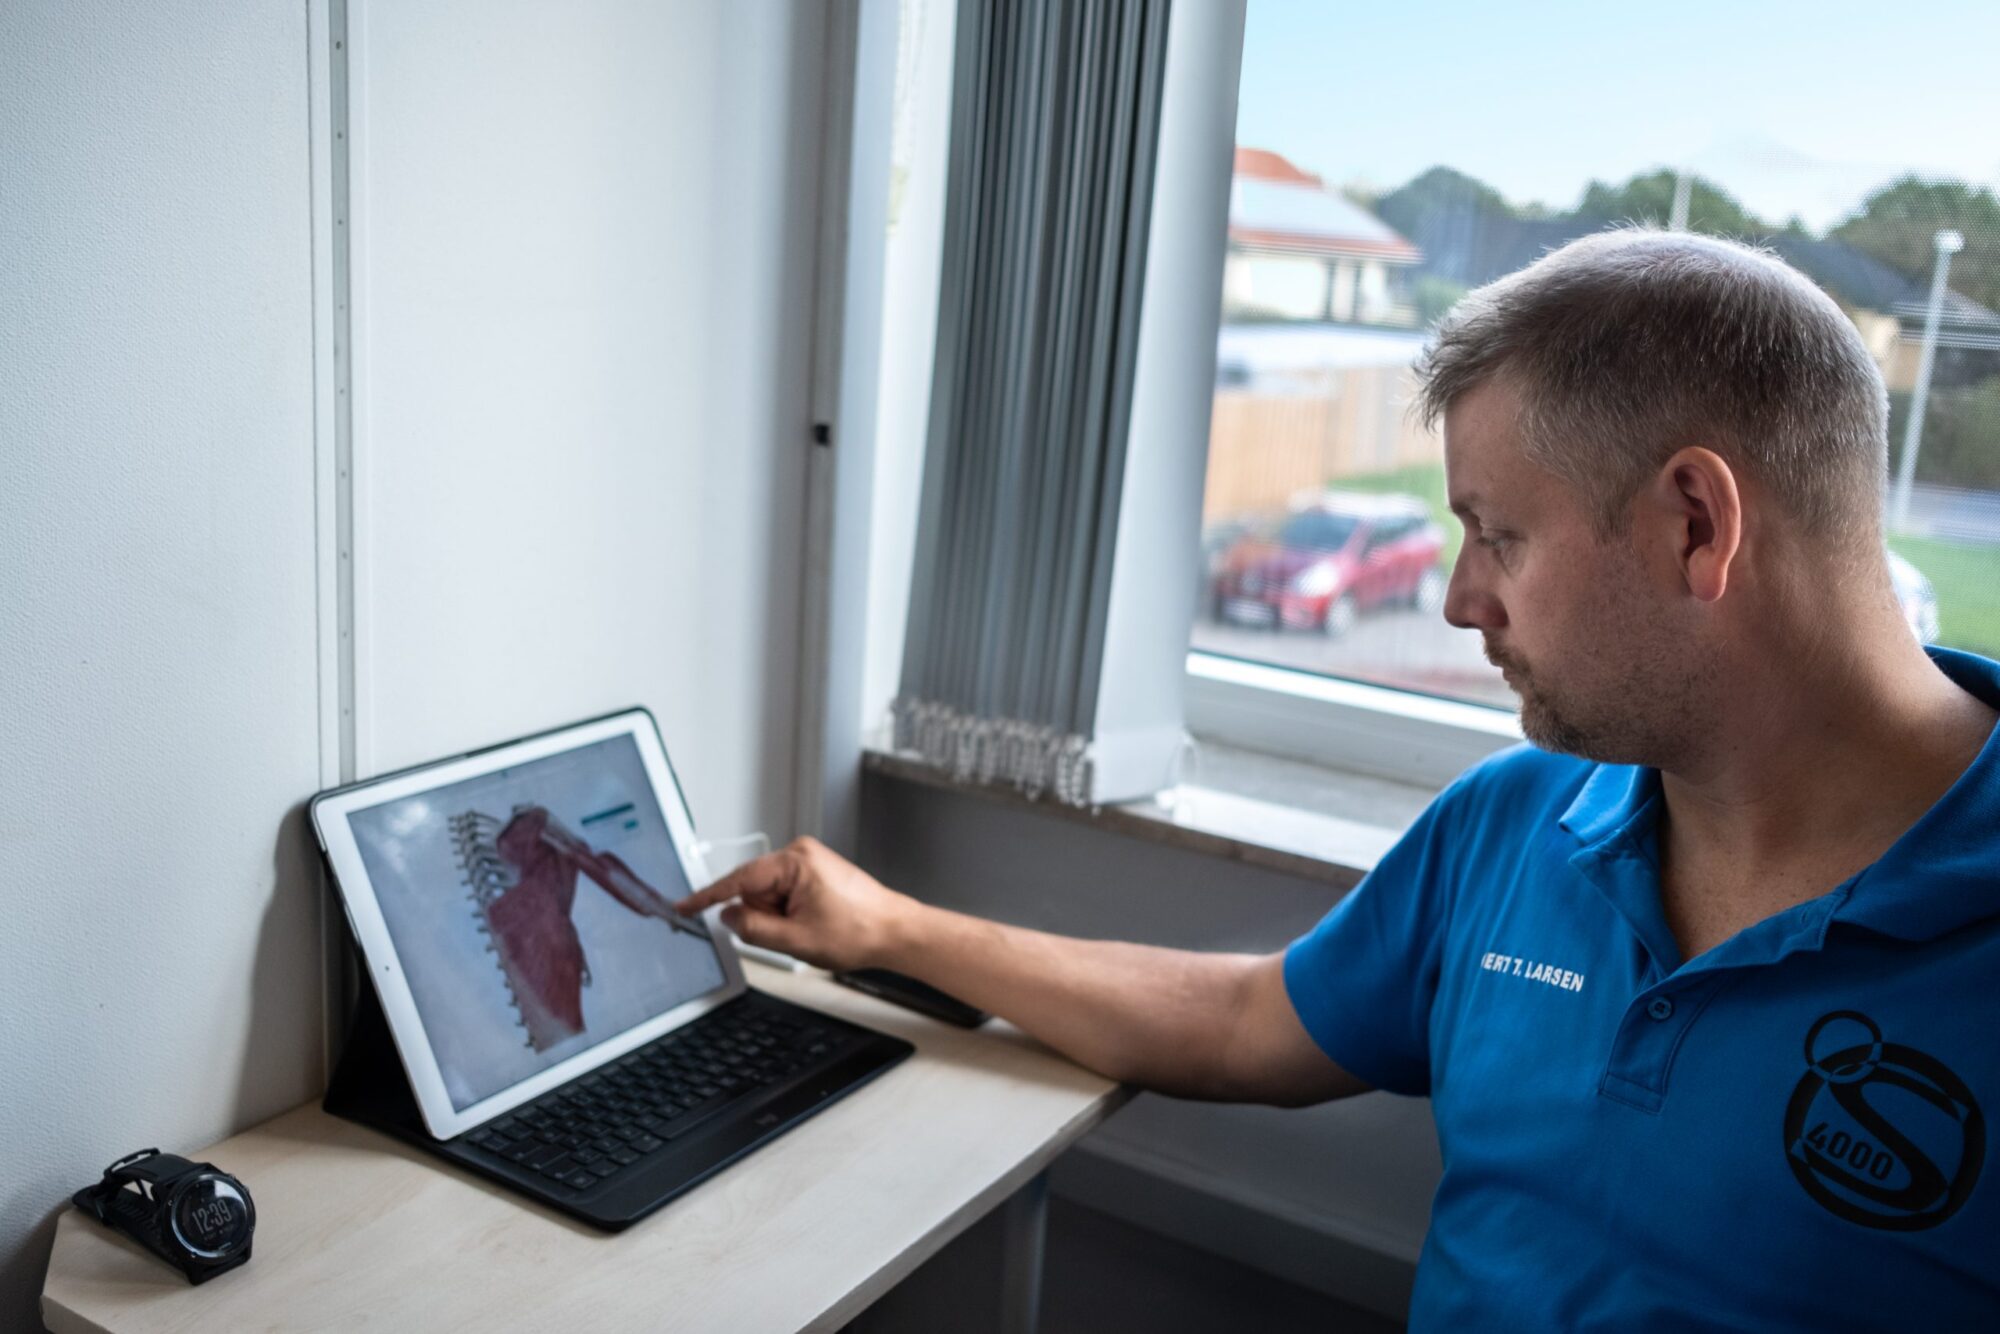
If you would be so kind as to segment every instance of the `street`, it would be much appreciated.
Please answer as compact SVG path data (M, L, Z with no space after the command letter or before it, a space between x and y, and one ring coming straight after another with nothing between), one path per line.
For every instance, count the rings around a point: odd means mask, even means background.
M1951 541L1984 544L2000 544L2000 493L1923 485L1911 487L1908 530L1914 534Z

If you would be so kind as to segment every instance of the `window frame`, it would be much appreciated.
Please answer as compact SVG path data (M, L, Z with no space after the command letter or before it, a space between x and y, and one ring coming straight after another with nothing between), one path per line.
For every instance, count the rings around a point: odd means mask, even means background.
M1471 765L1524 739L1517 715L1499 709L1193 650L1187 654L1185 720L1193 736L1337 769L1440 789Z
M1339 770L1440 789L1471 765L1524 739L1517 714L1501 709L1188 648L1184 681L1184 724L1192 736ZM1209 431L1202 434L1202 476L1206 482ZM1211 348L1220 337L1220 311L1208 335ZM1235 105L1231 103L1226 119L1234 131ZM1371 535L1369 549L1387 544ZM1239 27L1237 48L1240 77L1241 44ZM1399 537L1416 531L1413 523Z

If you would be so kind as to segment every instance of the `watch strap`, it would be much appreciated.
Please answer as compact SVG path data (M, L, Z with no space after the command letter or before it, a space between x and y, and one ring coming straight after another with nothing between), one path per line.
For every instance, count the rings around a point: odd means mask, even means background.
M176 1179L202 1166L177 1155L162 1153L153 1153L127 1163L118 1169L118 1175L142 1182L152 1189Z
M196 1163L176 1155L148 1151L112 1165L101 1181L74 1193L75 1205L101 1222L129 1236L196 1284L245 1262L251 1253L247 1239L240 1253L220 1262L206 1261L185 1253L166 1236L168 1197L165 1189L198 1172L220 1172L209 1163ZM136 1182L143 1190L127 1189Z
M157 1227L158 1208L140 1192L126 1189L122 1181L105 1181L78 1191L72 1200L75 1204L102 1223L125 1234L177 1268L182 1267L180 1259L166 1247Z

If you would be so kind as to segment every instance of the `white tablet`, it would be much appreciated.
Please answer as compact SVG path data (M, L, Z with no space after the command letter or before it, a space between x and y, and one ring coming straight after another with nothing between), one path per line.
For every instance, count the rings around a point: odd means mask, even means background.
M708 881L691 821L652 716L638 708L318 795L310 815L429 1132L449 1139L670 1031L737 996L746 986L729 936L714 918L682 919L671 905Z

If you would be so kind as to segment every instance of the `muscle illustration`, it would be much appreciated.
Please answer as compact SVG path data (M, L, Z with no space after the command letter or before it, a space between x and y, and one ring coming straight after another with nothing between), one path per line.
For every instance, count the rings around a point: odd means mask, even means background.
M673 930L707 938L700 922L680 917L670 903L613 853L597 851L554 819L544 807L519 806L506 823L479 812L463 812L448 822L483 931L503 973L529 1045L539 1052L583 1030L582 987L590 981L588 962L571 916L580 872L633 914L664 920Z

